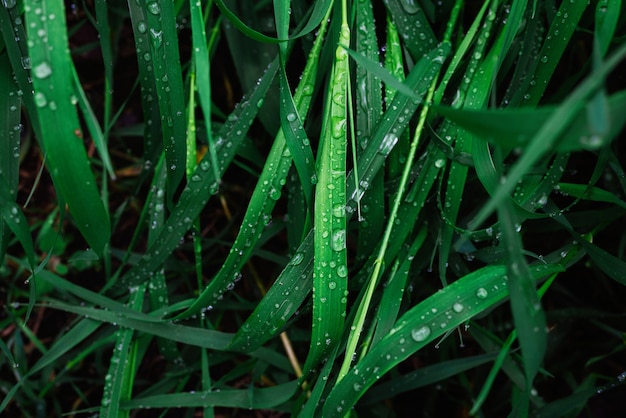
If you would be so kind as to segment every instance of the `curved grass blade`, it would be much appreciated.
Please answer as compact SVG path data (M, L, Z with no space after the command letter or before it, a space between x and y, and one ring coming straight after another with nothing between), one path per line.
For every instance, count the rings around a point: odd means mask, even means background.
M25 5L29 41L29 54L32 61L34 98L38 110L31 117L39 119L39 125L48 127L40 133L40 142L47 155L46 162L57 192L67 204L74 220L82 235L97 254L102 255L110 237L110 221L97 189L95 179L89 165L88 158L82 143L75 133L81 131L75 107L70 100L74 91L71 76L72 61L69 55L63 2L56 0L43 3L26 0ZM46 16L55 15L53 19L41 19L42 14Z
M167 221L163 231L141 260L119 280L118 287L129 287L138 285L148 278L149 274L157 269L162 263L163 258L171 253L179 244L180 239L192 225L192 220L196 218L212 194L217 193L218 185L211 170L210 155L206 153L191 176L191 180L184 189L178 202ZM258 108L257 104L267 92L278 69L278 60L275 60L267 70L257 86L242 101L229 117L227 121L220 130L216 141L217 151L221 157L220 161L219 172L223 173L234 157L237 148L243 139L256 115Z
M425 300L412 308L401 317L389 334L367 353L341 381L337 383L324 403L323 410L323 417L339 417L344 415L368 389L374 383L393 367L432 341L507 297L506 266L493 265L482 268L463 277L429 297ZM562 271L563 267L559 265L541 265L530 268L535 280L557 271Z
M511 192L530 167L556 144L561 134L572 122L583 107L585 102L599 87L603 79L626 55L626 46L618 49L601 67L593 76L588 78L563 102L543 125L526 149L525 152L509 172L492 197L479 212L469 226L470 230L478 227Z
M247 36L257 41L265 43L277 43L304 36L316 29L325 19L333 3L333 0L323 0L315 2L313 8L311 15L305 26L296 34L288 38L279 36L276 38L268 36L252 28L239 19L236 14L231 11L226 5L223 0L215 0L216 4L227 18L235 26L243 33Z
M31 271L35 271L35 252L29 224L22 210L15 202L14 193L12 193L7 184L4 177L0 177L0 214L2 224L7 226L11 230L22 246L26 255Z

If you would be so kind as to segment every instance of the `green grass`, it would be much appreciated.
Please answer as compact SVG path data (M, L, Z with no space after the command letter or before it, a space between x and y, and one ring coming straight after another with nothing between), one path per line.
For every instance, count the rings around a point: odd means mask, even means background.
M622 166L624 155L626 26L621 0L483 2L408 0L214 2L2 0L0 8L0 243L3 313L0 319L0 413L9 416L243 416L366 417L479 416L596 417L622 410L626 356L624 337L626 175Z

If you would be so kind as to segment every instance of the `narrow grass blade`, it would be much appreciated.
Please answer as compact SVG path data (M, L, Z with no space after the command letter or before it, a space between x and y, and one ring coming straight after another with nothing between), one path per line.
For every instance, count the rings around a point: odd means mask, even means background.
M14 202L17 196L17 190L19 178L19 170L21 118L21 100L17 93L17 86L14 81L12 71L7 53L0 53L0 91L5 92L0 97L0 176L6 184L2 186L8 189L3 195L3 200L8 199ZM7 223L0 220L0 265L3 262L9 240L9 231ZM9 203L4 201L2 206Z
M170 201L184 175L185 169L186 143L184 139L186 135L184 92L178 45L178 37L176 27L176 15L173 2L162 2L153 1L144 3L144 12L146 29L150 39L150 51L160 113L163 147L165 151L168 171L168 187L167 191Z
M488 353L460 359L449 360L429 366L424 367L409 373L401 375L374 387L369 391L366 398L359 402L359 406L367 406L387 399L391 399L403 393L438 382L482 365L494 360L496 353Z
M11 230L22 246L26 255L31 271L35 270L36 263L35 252L30 228L27 220L21 208L16 205L14 196L6 182L4 177L0 177L0 209L1 223ZM3 235L2 239L6 239Z
M423 55L434 48L439 43L422 8L419 3L415 1L395 0L383 0L401 36L404 45L410 53L413 60L417 62Z
M530 87L523 96L523 101L522 105L533 106L538 103L543 95L562 56L588 5L586 2L575 2L562 2L551 25L543 45L539 54L540 59L538 65L531 78Z
M506 251L508 283L507 284L510 295L511 305L515 327L519 337L526 379L525 401L521 407L526 412L522 415L527 415L532 384L542 362L547 345L546 319L536 291L535 284L529 268L524 257L518 226L512 212L512 205L508 200L498 208L498 215L503 235L503 239Z
M611 45L619 19L622 6L622 0L602 0L597 3L595 14L595 31L594 35L600 49L599 53L600 57L606 55Z
M74 92L73 98L77 101L77 104L83 116L85 123L97 149L103 164L108 173L111 178L115 179L115 175L113 166L107 146L105 138L96 116L80 82L75 66L72 64L72 72Z
M245 389L226 389L212 390L207 392L163 394L147 397L140 397L120 404L122 409L180 408L205 407L209 406L254 409L271 409L283 404L292 397L297 387L297 383L293 381L266 388L257 388L253 386Z
M192 220L196 218L212 194L217 193L219 187L212 173L209 152L200 161L192 176L190 181L184 189L178 202L167 221L163 231L138 264L120 278L118 286L128 287L137 285L147 279L150 273L154 271L161 265L163 258L171 253L179 244L180 239L192 225ZM247 95L219 131L216 141L217 151L221 155L219 172L223 173L229 165L234 157L237 148L243 139L258 111L257 103L261 100L268 90L278 68L278 61L275 60L254 90Z
M320 152L318 156L318 183L315 196L314 227L313 308L313 318L310 349L304 368L306 373L323 359L338 342L343 331L347 300L347 279L348 273L346 243L346 166L347 130L346 111L347 92L350 77L348 55L344 47L350 44L350 31L347 21L347 13L344 2L342 10L342 20L325 114L325 123L320 140Z
M46 162L57 192L67 204L77 226L86 240L96 253L102 255L109 240L111 232L108 215L99 195L94 176L90 169L86 152L77 134L81 132L77 114L71 99L74 90L71 75L72 62L69 56L63 2L56 0L41 4L30 0L25 2L26 18L28 25L29 53L33 70L33 87L35 91L34 100L38 110L31 116L38 118L40 126L47 126L41 133L39 140L47 156ZM42 14L48 17L53 14L53 19L41 19Z
M189 2L192 31L194 79L197 84L197 93L205 124L205 132L211 158L211 164L213 168L216 181L221 183L220 174L217 170L218 164L218 159L215 145L212 133L211 118L211 86L210 81L211 67L209 57L209 50L206 37L205 27L205 23L200 2L191 1ZM195 150L195 142L194 147L190 150L188 145L187 153L190 154Z
M123 418L129 416L128 411L120 411L120 402L129 399L132 394L132 383L134 379L135 365L132 359L132 355L131 350L134 343L134 332L130 329L121 329L117 333L113 348L113 353L110 360L110 364L105 379L100 411L100 417L116 417ZM144 299L146 284L143 284L136 289L131 296L130 307L134 309L140 310Z
M520 147L529 147L540 130L559 110L563 111L562 107L546 106L534 109L524 108L497 110L466 110L438 107L437 111L462 127L486 139L491 143L502 146L505 151ZM621 111L626 105L626 91L621 91L608 98L607 109L607 117L611 122L604 137L595 136L586 117L586 109L580 108L572 117L572 122L564 128L559 137L554 139L551 149L558 152L566 152L582 150L594 150L611 143L618 135L626 122L619 116Z
M414 257L426 239L427 232L427 228L422 228L411 245L404 258L397 259L398 267L394 274L391 274L387 283L376 313L376 330L371 342L372 346L376 345L383 337L389 333L397 319L410 270Z
M381 82L376 76L376 71L382 71L389 81L401 86L413 96L417 95L399 81L385 69L381 67L379 62L378 41L375 31L365 29L375 27L372 5L370 1L356 2L356 27L360 29L356 31L356 51L347 50L357 64L355 72L356 96L355 104L356 110L356 118L352 128L355 135L351 135L352 141L353 164L358 168L357 159L362 150L367 147L367 142L375 130L375 126L382 114L383 108ZM359 213L359 238L357 248L356 262L368 256L376 245L383 230L383 223L378 221L385 217L385 207L384 184L385 175L383 171L374 177L368 192L361 201L362 209ZM355 180L359 174L355 171Z
M336 417L343 416L367 390L375 382L393 367L423 347L448 331L453 329L508 296L507 288L506 267L494 265L482 268L465 276L434 294L405 313L386 337L370 350L366 356L354 366L350 372L334 387L323 406L323 417ZM530 269L535 280L562 269L561 265L540 265Z

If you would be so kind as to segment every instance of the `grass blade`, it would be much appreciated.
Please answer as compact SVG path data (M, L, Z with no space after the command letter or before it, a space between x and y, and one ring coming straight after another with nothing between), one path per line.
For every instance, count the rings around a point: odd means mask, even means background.
M33 87L35 91L36 114L30 115L39 119L39 125L49 127L41 133L40 142L47 155L46 162L57 192L67 204L77 226L86 240L96 253L102 255L110 237L110 224L107 212L99 196L94 176L90 168L86 152L80 141L80 126L75 108L71 101L74 89L71 77L72 62L69 55L63 3L58 0L47 2L42 4L29 0L25 2L26 20L28 24L29 52L33 70ZM49 17L51 14L57 18L41 20L42 14Z

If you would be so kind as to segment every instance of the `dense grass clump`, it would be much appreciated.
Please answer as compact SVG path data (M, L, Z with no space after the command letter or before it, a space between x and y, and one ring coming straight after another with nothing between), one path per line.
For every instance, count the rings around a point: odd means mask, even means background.
M1 0L0 11L0 271L3 306L0 369L1 412L3 416L154 416L453 417L592 417L617 416L625 407L626 187L624 157L626 25L620 0L583 1L337 0L259 2L134 0L122 1Z

